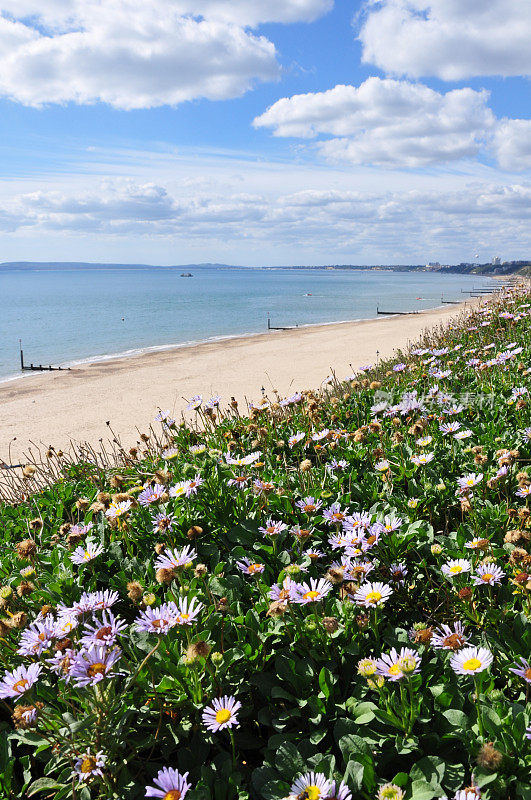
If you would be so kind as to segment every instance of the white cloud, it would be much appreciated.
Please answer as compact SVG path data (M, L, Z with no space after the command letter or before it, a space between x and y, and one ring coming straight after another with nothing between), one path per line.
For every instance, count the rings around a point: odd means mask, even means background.
M414 77L437 76L449 82L484 75L521 76L531 75L531 17L529 0L368 0L364 19L359 34L363 49L363 61L375 65L390 74Z
M315 137L321 134L339 137L320 143L319 148L324 155L332 160L357 164L365 163L414 167L475 156L495 122L494 117L487 105L488 93L465 88L441 94L421 84L371 77L359 86L339 85L325 92L304 94L280 99L253 121L256 127L272 127L276 136Z
M255 26L261 23L272 22L288 23L313 21L332 9L334 0L164 0L164 5L156 3L151 0L145 0L143 5L151 8L153 12L162 11L226 21L242 26ZM1 0L0 9L11 16L20 19L37 19L57 29L67 29L94 19L102 13L112 13L125 3L121 0L67 0Z
M0 0L0 95L27 105L70 102L89 104L101 101L122 109L147 108L166 104L174 105L196 98L217 100L237 97L249 89L256 80L269 81L278 79L279 70L274 43L248 29L266 21L311 21L331 8L333 0L164 0L103 0L77 0L67 3L62 0Z
M161 183L107 182L84 192L38 191L0 199L0 226L6 229L6 247L12 234L21 234L30 242L33 235L45 246L48 239L57 235L93 242L106 242L115 249L116 242L134 243L135 251L147 240L151 253L160 241L173 253L177 245L182 261L196 250L200 260L205 260L205 252L228 254L238 252L247 254L241 260L248 263L274 263L280 252L287 263L344 261L358 263L419 263L434 251L439 259L460 260L480 248L494 249L516 257L531 246L531 184L480 184L452 190L426 189L367 192L344 189L310 189L288 193L277 190L275 195L235 192L231 194L207 192L174 195Z
M526 169L531 169L531 120L525 119L503 119L497 127L493 148L500 166L505 169L515 171L522 171Z

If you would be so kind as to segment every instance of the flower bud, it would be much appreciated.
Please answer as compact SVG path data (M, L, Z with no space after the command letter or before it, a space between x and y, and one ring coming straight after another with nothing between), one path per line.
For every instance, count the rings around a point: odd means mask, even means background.
M150 592L148 592L143 595L142 600L145 606L151 606L155 604L156 600L156 595Z

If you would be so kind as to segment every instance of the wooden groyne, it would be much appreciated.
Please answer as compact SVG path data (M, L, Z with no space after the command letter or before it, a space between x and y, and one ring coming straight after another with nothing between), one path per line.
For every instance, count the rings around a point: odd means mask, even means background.
M71 368L56 367L49 365L35 365L31 363L28 365L24 363L24 356L22 347L21 340L19 340L20 350L20 362L22 371L69 371Z
M299 326L298 325L292 326L273 326L272 327L270 318L268 315L267 322L267 329L270 330L290 330L295 328Z
M379 307L376 308L377 315L404 315L417 314L420 312L418 311L383 311L379 309Z

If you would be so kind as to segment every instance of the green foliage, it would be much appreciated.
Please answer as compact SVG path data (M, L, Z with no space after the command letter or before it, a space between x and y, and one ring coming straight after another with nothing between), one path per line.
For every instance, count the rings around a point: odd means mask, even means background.
M189 773L191 800L279 800L290 794L294 780L310 771L347 784L355 799L374 799L383 783L393 783L406 800L450 797L472 783L490 800L531 800L528 683L513 672L531 653L530 519L525 474L531 458L529 400L529 296L511 295L442 332L427 335L420 351L399 355L406 367L393 371L396 360L374 366L353 383L333 381L327 392L305 394L281 405L276 397L245 416L235 409L211 413L200 407L196 425L164 424L140 452L109 468L52 455L54 482L18 502L1 504L0 676L36 662L43 667L35 685L0 706L0 798L27 797L84 800L141 800L163 766ZM82 687L70 672L91 624L104 637L110 609L79 607L83 593L116 592L110 612L125 625L112 641L95 639L120 654L111 675ZM468 644L492 652L493 665L475 677L458 675L451 665L452 650L433 647L432 636L437 627L463 623ZM182 616L165 632L139 630L136 623L149 608L195 600L202 608L189 625ZM235 727L212 732L203 724L202 710L227 694L241 702ZM381 661L376 673L359 663L393 653L411 649L419 665L396 680ZM54 626L54 635L32 651L17 652L39 614ZM365 605L356 591L378 581L393 592L377 606ZM103 755L102 773L79 779L79 763L92 754ZM492 585L475 580L482 561L501 567L503 577ZM162 570L156 559L187 547L194 549L179 566ZM447 578L441 567L456 558L469 561L470 570ZM158 485L165 489L158 501L138 503L140 491ZM482 476L470 490L458 492L458 479L471 474ZM58 632L67 608L75 610L74 628ZM350 532L353 551L345 560L344 543L331 537ZM113 498L130 506L114 518L107 513ZM94 558L74 563L92 545L102 549ZM458 421L464 439L440 427ZM344 530L340 516L329 519L324 510L352 517ZM21 717L24 709L35 711L34 721ZM201 477L196 493L189 482ZM169 526L155 515L170 516Z

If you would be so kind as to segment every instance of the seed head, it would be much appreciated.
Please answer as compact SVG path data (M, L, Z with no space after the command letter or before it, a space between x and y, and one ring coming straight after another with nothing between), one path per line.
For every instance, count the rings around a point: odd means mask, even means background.
M478 752L476 759L478 766L494 771L499 768L503 760L503 754L495 748L492 742L488 743L485 743Z
M135 603L139 602L142 597L143 589L141 585L138 582L134 581L127 584L127 594L129 598Z
M35 586L32 582L28 581L22 581L17 588L17 596L22 597L29 595L35 590Z
M25 627L28 621L28 617L26 613L22 612L18 612L11 617L11 627L18 629L21 629Z
M336 617L323 617L323 626L326 632L332 635L339 627L339 623Z
M167 568L161 567L156 570L156 579L159 584L169 585L173 580L175 576L175 570L172 568ZM145 603L145 597L144 600Z
M18 557L22 559L30 559L36 554L37 550L37 545L35 541L31 539L25 539L15 545L15 547Z

